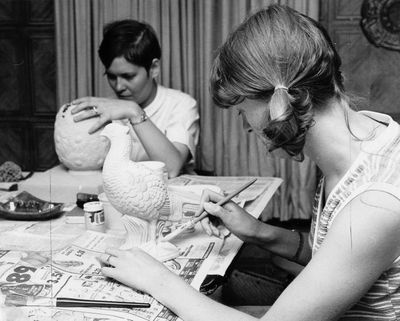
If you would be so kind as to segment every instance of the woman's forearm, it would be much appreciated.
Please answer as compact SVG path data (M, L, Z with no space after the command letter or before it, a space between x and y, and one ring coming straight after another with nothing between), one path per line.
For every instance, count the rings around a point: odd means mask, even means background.
M180 152L156 126L149 119L144 122L134 126L133 127L140 141L151 160L161 161L165 163L170 177L175 177L179 175L180 171L186 160L188 154L182 155Z
M301 237L298 232L279 227L274 226L264 223L260 223L253 235L249 237L246 241L250 243L255 244L280 256L303 265L307 264L311 257L311 250L308 243L308 233L301 233Z
M169 272L170 271L164 271L166 272L164 276L159 279L163 281L153 286L150 292L151 295L178 315L182 319L186 321L213 321L228 320L232 321L239 320L243 321L256 319L241 312L218 303L217 302L198 292L176 275Z
M310 260L310 252L308 244L308 237L307 233L300 234L296 231L293 231L264 223L254 217L241 207L234 203L230 202L222 206L215 204L222 198L216 194L208 193L203 195L201 203L206 211L211 215L218 217L229 230L243 241L247 243L251 243L257 245L289 260L305 265ZM209 234L213 233L212 229L208 226L210 221L206 220L202 224L204 228Z

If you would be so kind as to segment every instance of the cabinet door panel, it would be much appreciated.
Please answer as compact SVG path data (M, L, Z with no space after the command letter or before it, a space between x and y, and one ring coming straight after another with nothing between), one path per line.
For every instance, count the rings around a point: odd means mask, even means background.
M43 23L41 22L53 23L54 21L54 6L53 1L55 0L32 0L30 1L29 2L29 11L28 9L29 21L32 23Z
M17 1L13 0L1 0L0 3L0 25L2 24L6 24L11 22L15 22L18 20L19 12L19 7Z
M22 107L25 103L25 96L24 94L28 78L25 72L26 61L24 55L22 44L24 40L22 34L15 29L11 28L8 28L4 30L0 30L0 111L0 115L18 115L23 113Z
M31 44L32 62L33 97L34 115L45 114L53 114L57 112L56 99L56 76L55 72L56 68L54 38L50 30L48 33L31 35L30 44Z
M58 158L55 151L53 133L54 133L53 124L45 123L40 123L35 125L34 130L34 140L35 138L34 146L36 147L34 153L34 157L37 170L44 170L56 165L58 162Z

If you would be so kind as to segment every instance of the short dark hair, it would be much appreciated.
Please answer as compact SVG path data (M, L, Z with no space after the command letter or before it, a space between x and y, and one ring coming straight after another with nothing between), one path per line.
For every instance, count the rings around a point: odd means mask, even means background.
M115 58L119 57L123 57L129 62L136 65L144 67L148 72L152 64L153 59L161 59L161 50L160 45L154 30L149 24L130 19L125 19L112 22L106 25L103 30L103 38L98 51L99 56L105 68L109 68Z

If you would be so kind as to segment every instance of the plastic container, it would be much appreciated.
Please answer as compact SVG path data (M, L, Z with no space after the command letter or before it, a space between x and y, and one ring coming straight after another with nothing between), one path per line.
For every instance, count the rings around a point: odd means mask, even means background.
M94 201L92 202L88 202L83 205L84 214L85 218L85 225L87 230L91 230L104 233L105 231L105 221L103 205L100 201Z

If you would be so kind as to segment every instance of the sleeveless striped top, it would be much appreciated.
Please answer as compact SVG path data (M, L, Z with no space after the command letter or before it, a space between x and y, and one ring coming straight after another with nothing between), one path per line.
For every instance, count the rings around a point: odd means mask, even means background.
M363 141L362 151L347 172L338 183L327 198L324 206L323 202L324 178L321 179L314 199L312 221L309 241L312 246L313 255L318 250L336 216L345 205L361 193L371 189L385 191L400 199L400 126L387 115L371 112L361 111L365 115L388 125L381 135L370 141ZM400 256L393 263L379 278L357 304L347 311L343 319L348 320L400 320Z

